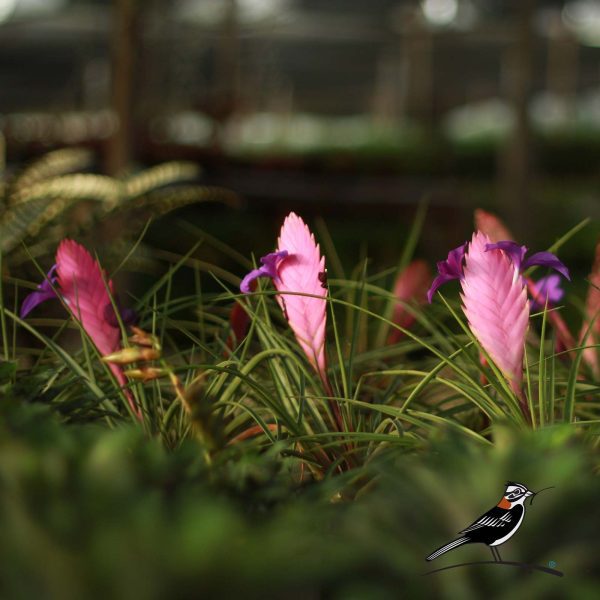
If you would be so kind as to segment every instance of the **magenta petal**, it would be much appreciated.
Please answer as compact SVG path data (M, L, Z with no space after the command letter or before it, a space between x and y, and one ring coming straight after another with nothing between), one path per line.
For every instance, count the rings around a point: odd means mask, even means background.
M463 266L465 251L468 243L465 243L449 252L446 260L437 262L437 267L439 275L434 279L430 288L427 293L428 302L431 303L434 294L440 286L452 280L461 279L463 275Z
M497 249L504 251L509 257L517 268L517 269L521 270L523 261L527 250L527 246L522 246L512 241L501 241L496 243L486 244L485 251Z
M28 295L24 300L20 312L20 317L24 318L38 305L48 300L58 298L52 286L56 284L56 277L54 273L56 269L56 265L54 265L47 274L46 277L36 290Z
M524 261L522 267L524 269L534 266L542 266L552 268L557 271L567 279L570 281L570 276L567 268L554 254L544 251L535 253Z
M461 278L463 274L463 267L465 252L467 247L467 243L465 243L460 246L450 251L446 261L441 261L438 265L438 269L440 273L448 276L452 276L453 279Z
M250 293L252 291L250 287L251 282L260 277L268 277L272 279L277 279L278 275L277 268L280 261L288 257L288 250L282 250L276 252L270 253L264 256L260 259L262 266L249 272L242 280L240 287L240 291L245 294Z
M559 276L555 274L550 275L542 278L534 283L535 293L535 297L532 293L532 308L536 310L543 310L547 300L548 306L556 305L564 297L564 292L559 285L561 281Z
M459 278L457 277L440 274L433 280L432 284L427 293L427 298L429 303L431 303L434 295L441 286L450 281Z
M115 301L121 320L125 326L135 325L138 322L139 318L136 312L132 309L122 307L117 297L115 297ZM108 324L115 328L119 327L119 325L112 303L110 303L105 306L104 313L104 317Z
M240 291L245 294L251 293L251 289L250 286L251 282L258 278L262 276L266 276L262 268L258 268L251 271L242 279L240 286Z

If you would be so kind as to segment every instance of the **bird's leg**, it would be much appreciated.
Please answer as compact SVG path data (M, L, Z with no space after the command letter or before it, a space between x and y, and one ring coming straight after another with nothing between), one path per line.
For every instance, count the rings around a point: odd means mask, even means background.
M497 555L499 562L502 562L502 560L501 556L499 552L499 548L497 547L495 547L495 551Z
M491 551L495 562L499 561L498 560L496 556L494 547L492 546L490 546L490 549Z

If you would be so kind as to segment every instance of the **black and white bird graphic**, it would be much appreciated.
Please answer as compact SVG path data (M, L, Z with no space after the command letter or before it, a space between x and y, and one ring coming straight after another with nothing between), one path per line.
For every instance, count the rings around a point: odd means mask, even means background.
M525 513L525 500L539 493L530 491L525 485L513 482L507 482L504 494L499 503L481 516L465 529L460 532L461 536L439 548L427 557L426 561L431 561L443 554L465 544L472 543L482 543L489 546L495 561L502 561L497 547L504 543L514 535L522 523Z

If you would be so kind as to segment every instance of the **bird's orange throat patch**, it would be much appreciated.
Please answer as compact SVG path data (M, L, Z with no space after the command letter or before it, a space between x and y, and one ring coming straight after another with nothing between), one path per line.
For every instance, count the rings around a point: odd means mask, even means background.
M506 499L507 498L502 498L502 499L498 504L497 506L500 508L505 509L507 510L511 508L511 502Z

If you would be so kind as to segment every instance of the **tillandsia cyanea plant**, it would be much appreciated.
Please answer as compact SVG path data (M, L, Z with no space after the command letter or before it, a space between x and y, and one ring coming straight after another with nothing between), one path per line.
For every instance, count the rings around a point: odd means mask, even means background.
M525 279L532 302L532 309L542 311L546 305L551 308L557 305L563 298L564 292L560 286L560 280L557 275L552 274L535 281L527 276ZM514 241L514 236L499 217L481 209L476 209L474 215L475 228L488 236L492 242ZM570 350L576 346L575 339L559 312L555 311L549 311L546 316L556 331L556 351L561 352L565 350Z
M522 274L523 270L535 265L553 268L569 279L568 268L551 252L538 252L526 258L527 248L511 241L491 242L488 236L478 231L473 234L471 241L449 252L447 260L438 263L438 273L427 295L430 303L439 286L457 278L461 282L463 307L470 329L481 346L504 375L518 400L524 415L529 417L529 411L522 387L525 338L529 323L530 305L527 294L527 286Z
M583 346L582 357L595 378L600 377L600 364L596 345L600 342L600 241L596 245L595 256L588 279L589 283L581 328L578 338L579 346ZM542 311L547 301L548 308L554 307L562 300L564 293L560 286L560 280L557 275L551 274L536 281L526 278L528 287L532 300L532 309ZM562 358L576 358L577 354L573 349L577 347L576 337L571 331L558 311L548 311L547 316L549 321L556 330L556 350ZM485 233L495 242L502 240L513 240L512 234L500 219L496 215L477 208L474 218L476 228Z
M268 254L260 259L262 266L249 272L242 280L240 290L246 294L252 291L253 282L260 277L271 278L278 293L276 299L299 344L311 365L317 373L329 397L333 394L327 372L327 363L325 343L327 307L327 286L325 258L308 227L300 217L292 212L286 218L281 228L276 251ZM332 401L332 408L339 429L343 429L343 420L338 404Z
M261 258L262 267L253 270L244 277L240 286L242 293L251 292L251 284L257 277L267 277L271 278L278 292L277 299L284 315L309 361L330 392L330 387L327 377L325 342L327 295L325 260L314 237L302 219L293 212L286 217L279 234L277 251Z
M418 306L426 303L427 299L427 292L431 279L431 271L429 265L423 260L418 259L413 261L404 269L399 273L394 284L393 293L397 300L392 316L392 322L401 328L407 329L414 323L415 319L414 314L408 311L405 304L412 303ZM394 344L404 337L402 330L398 328L394 328L389 332L387 343Z
M598 241L596 247L594 260L589 278L589 285L586 298L584 320L579 338L581 342L587 342L590 347L585 348L583 352L583 357L589 365L595 377L600 380L600 364L598 352L598 348L592 346L600 343L600 241Z
M56 262L38 288L26 297L21 308L20 315L23 319L39 304L50 299L61 298L75 320L79 322L102 356L109 356L121 349L121 332L113 303L117 303L114 294L114 286L100 266L83 246L67 238L59 244L56 254ZM127 380L120 365L109 362L109 367L115 378L122 387L131 409L137 418L141 420L141 414L130 391L126 388ZM137 317L132 310L119 308L121 321L125 324L133 324Z

